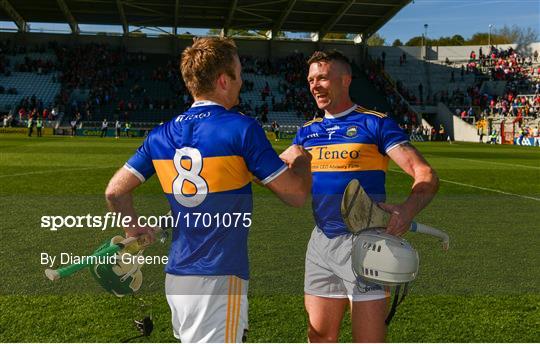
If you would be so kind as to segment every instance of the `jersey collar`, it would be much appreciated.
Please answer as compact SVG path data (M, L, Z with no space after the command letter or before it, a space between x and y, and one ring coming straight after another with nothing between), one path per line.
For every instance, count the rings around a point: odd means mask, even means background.
M218 103L212 101L206 100L198 100L200 101L196 101L192 104L191 108L205 106L210 106L214 105L215 106L219 106L224 107L224 106Z
M352 107L342 112L335 114L325 113L325 118L332 119L336 119L344 116L348 114L357 108L357 106L355 103Z

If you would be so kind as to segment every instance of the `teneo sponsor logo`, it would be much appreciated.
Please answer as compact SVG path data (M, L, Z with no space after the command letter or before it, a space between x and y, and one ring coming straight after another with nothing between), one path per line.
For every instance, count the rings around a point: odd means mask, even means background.
M326 146L318 147L314 148L314 155L317 159L321 160L338 159L358 159L360 156L360 150L348 150L344 149L340 150L333 150Z

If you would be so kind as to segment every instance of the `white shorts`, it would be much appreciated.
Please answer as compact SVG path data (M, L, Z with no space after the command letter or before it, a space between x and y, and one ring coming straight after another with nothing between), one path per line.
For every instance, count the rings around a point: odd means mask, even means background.
M389 291L382 286L357 279L352 269L351 260L352 242L352 234L343 235L330 239L316 226L313 231L307 248L305 266L305 277L304 290L306 294L323 297L336 298L348 298L352 301L371 301L386 298L390 296Z
M242 342L245 337L248 327L248 302L247 297L248 281L234 276L182 276L167 274L165 284L167 300L171 310L174 336L183 342L219 342L223 343L236 342Z

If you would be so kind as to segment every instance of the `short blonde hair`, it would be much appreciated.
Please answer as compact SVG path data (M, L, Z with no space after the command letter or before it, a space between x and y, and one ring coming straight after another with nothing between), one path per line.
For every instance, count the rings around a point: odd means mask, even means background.
M216 81L220 74L225 73L234 80L236 79L234 68L234 58L238 56L237 47L233 40L229 38L215 37L205 37L203 38L195 38L192 46L186 48L181 55L180 68L183 79L190 93L195 97L210 93L214 90Z

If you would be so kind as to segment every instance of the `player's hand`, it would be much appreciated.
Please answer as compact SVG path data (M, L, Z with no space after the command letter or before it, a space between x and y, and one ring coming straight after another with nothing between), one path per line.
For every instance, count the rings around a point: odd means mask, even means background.
M156 235L157 229L153 227L147 226L141 227L133 227L126 230L126 237L136 237L138 238L137 242L138 246L142 247L146 247L156 241Z
M295 168L310 164L312 157L310 153L301 146L297 145L292 145L283 152L278 156L287 164L290 169Z
M381 203L377 205L392 215L389 221L387 226L386 233L397 236L400 236L406 233L409 229L414 218L414 214L413 214L403 205L396 205Z

